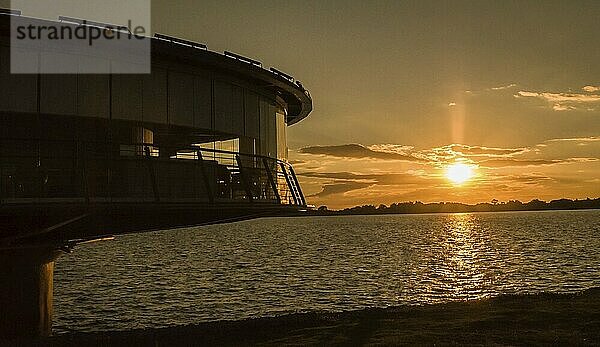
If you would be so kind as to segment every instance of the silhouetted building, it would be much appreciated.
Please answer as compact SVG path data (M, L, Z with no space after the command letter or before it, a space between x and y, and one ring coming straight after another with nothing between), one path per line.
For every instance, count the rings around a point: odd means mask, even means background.
M112 234L190 225L301 210L307 206L293 169L287 160L286 128L308 116L312 109L312 100L308 91L290 76L275 69L265 70L259 62L231 53L221 54L207 50L205 46L161 35L151 38L151 75L129 74L10 74L11 49L20 49L19 54L44 66L47 57L25 47L11 47L10 35L11 15L0 15L0 247L4 252L0 257L3 276L11 277L20 271L40 281L40 265L50 266L58 249L71 246L80 241ZM33 321L7 323L6 318L0 319L0 324L10 331L6 324L30 326L41 317L28 317ZM57 25L57 22L35 20L41 25ZM4 268L9 261L15 262L10 269ZM0 305L9 305L6 298ZM38 327L43 333L48 327Z

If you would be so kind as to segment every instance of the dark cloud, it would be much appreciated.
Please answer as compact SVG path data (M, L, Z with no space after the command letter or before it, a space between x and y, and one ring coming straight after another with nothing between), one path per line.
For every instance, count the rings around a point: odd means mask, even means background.
M308 196L311 197L316 197L321 198L332 195L341 194L355 190L366 188L371 186L371 183L366 183L351 181L346 182L327 184L323 185L321 192Z
M322 173L316 172L298 173L298 175L304 177L317 178L334 180L330 183L323 184L321 192L310 196L321 198L333 195L340 194L360 189L378 186L396 186L421 184L432 184L432 178L421 177L408 174L397 174L393 173L385 174L358 174L347 172L326 172Z
M393 185L416 184L430 183L432 179L431 178L423 177L407 174L390 173L376 174L358 174L347 172L326 172L322 173L314 172L308 172L304 173L298 173L299 176L328 179L350 181L382 185Z
M367 179L372 179L372 175L368 175L356 174L348 172L335 172L331 173L327 172L307 172L303 173L298 173L299 176L302 176L315 178L338 179L346 180Z
M408 155L397 153L373 150L358 144L344 144L346 145L326 146L314 146L302 148L298 151L304 154L323 155L342 158L352 158L359 159L366 158L386 160L413 161L423 161L423 159L418 158Z
M491 188L501 187L502 185L506 185L513 188L517 187L519 185L538 185L546 183L556 181L552 178L541 174L517 174L513 175L495 175L497 176L490 175L489 180L485 183Z
M514 176L510 177L510 181L517 182L530 185L536 185L541 183L544 182L552 181L553 179L549 177L545 176L535 175L522 175L518 176Z
M558 164L566 161L564 160L555 160L533 159L511 159L507 158L505 159L495 159L485 160L477 163L481 166L490 168L513 167L538 166L542 166Z

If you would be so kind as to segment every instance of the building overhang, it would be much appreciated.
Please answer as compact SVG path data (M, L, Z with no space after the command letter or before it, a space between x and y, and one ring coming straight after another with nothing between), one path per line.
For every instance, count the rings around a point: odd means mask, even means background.
M152 59L163 58L190 66L217 71L246 80L268 93L280 98L287 104L287 124L292 125L307 117L313 109L312 99L309 92L305 89L301 83L290 76L273 68L267 70L257 61L227 52L224 54L208 50L204 45L165 36L149 38L151 42ZM0 14L0 40L6 42L10 45L11 20L24 20L37 22L42 25L78 26L70 23L32 18L13 15Z

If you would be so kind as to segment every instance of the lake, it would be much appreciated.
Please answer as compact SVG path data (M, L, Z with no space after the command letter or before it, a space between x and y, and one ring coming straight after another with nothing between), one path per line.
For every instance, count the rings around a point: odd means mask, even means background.
M470 300L500 295L545 292L572 292L600 286L600 210L455 214L269 218L235 223L120 236L113 240L80 245L71 254L60 257L56 264L54 298L55 311L54 330L57 334L68 332L118 330L191 324L216 320L235 320L310 311L337 311Z

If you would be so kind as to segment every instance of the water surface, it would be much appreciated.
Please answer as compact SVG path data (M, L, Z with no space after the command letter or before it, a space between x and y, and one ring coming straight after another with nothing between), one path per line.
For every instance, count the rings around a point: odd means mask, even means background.
M190 324L214 320L233 320L315 310L337 311L411 304L423 304L475 299L507 293L570 292L600 286L600 211L546 211L537 212L277 218L262 219L237 223L122 236L114 240L78 246L72 254L61 257L57 262L55 277L55 332L115 330Z

